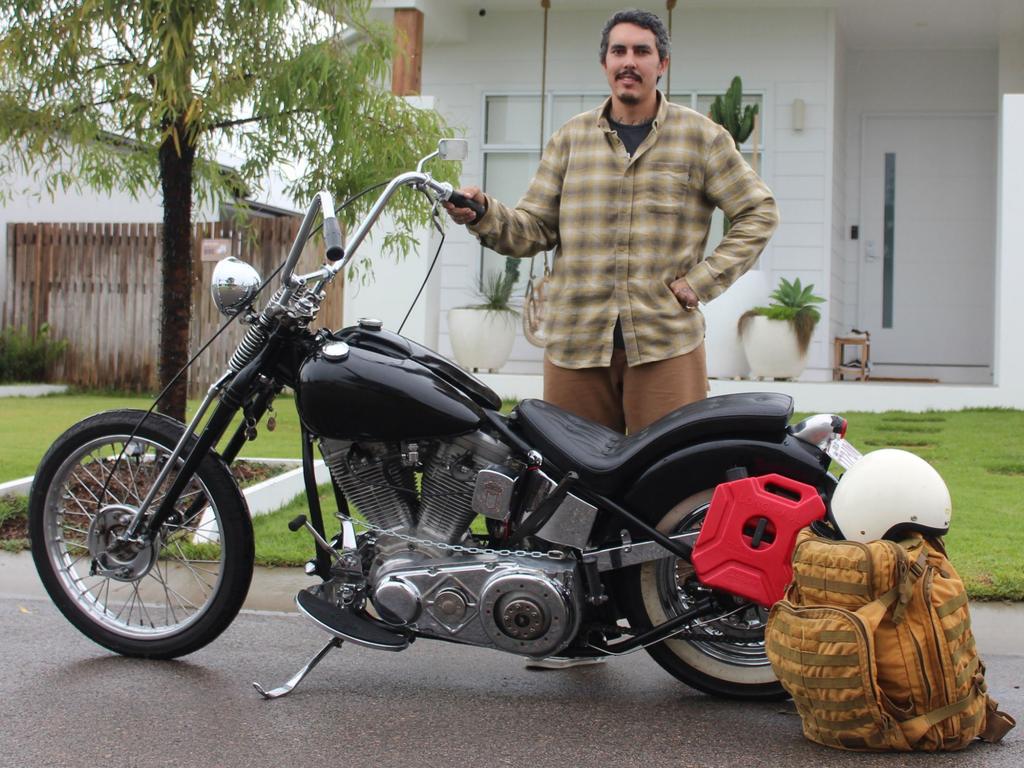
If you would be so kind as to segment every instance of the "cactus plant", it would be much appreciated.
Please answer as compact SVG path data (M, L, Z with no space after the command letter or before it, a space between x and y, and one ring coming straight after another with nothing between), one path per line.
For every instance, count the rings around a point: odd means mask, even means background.
M709 117L715 122L725 127L738 147L748 139L754 128L754 120L760 107L756 104L742 106L742 79L736 75L724 96L720 95L715 98L710 108Z

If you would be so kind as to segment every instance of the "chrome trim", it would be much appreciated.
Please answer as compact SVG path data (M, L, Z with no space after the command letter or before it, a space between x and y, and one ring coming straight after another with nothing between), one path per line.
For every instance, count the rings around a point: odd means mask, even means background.
M214 398L227 380L234 376L234 372L228 371L210 387L199 408L154 481L153 485L140 505L125 533L126 538L133 538L137 536L144 517L153 500L170 473L175 467L190 437L194 435L198 426Z
M324 647L313 657L294 675L282 685L268 691L258 682L251 683L257 692L266 700L272 700L286 695L291 692L326 655L332 648L340 648L342 644L342 639L333 636Z
M617 569L667 557L676 556L654 541L638 543L629 542L623 545L585 553L582 558L589 563L592 559L597 562L598 571L605 571ZM674 541L678 541L694 546L700 531L692 531L669 537Z
M583 550L588 542L598 511L597 507L586 502L569 492L565 498L546 523L537 532L537 536L543 540Z

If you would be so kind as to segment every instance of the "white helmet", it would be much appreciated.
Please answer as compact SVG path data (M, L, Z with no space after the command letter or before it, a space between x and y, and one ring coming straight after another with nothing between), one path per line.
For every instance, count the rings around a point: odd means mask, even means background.
M952 508L950 492L938 472L921 458L909 452L895 449L881 449L867 454L859 460L841 477L831 503L832 519L844 539L862 542L898 537L910 530L936 536L945 534L949 530Z

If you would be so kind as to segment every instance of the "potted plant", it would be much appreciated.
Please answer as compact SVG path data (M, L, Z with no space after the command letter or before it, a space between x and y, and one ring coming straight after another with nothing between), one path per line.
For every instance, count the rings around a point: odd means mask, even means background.
M738 331L753 378L793 379L801 375L806 366L806 356L814 329L821 316L815 305L823 303L826 299L813 293L813 284L803 287L799 278L792 282L780 277L779 287L771 294L772 302L767 306L756 307L744 313L738 321Z
M501 368L509 358L519 324L519 311L511 306L510 299L518 277L518 273L507 270L503 272L492 272L486 276L478 293L482 301L474 305L449 309L448 324L454 358L462 367L470 371L483 370L494 372Z

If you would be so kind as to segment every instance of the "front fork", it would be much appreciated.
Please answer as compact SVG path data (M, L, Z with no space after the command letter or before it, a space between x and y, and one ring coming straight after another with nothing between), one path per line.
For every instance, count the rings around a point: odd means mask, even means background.
M194 475L201 461L216 445L226 431L235 415L243 406L254 387L260 387L259 393L246 410L246 418L236 431L222 456L228 465L234 460L247 440L251 425L259 420L269 407L277 390L271 383L264 387L256 380L260 373L262 355L258 357L236 375L227 373L211 386L199 408L161 469L152 487L124 533L123 538L130 541L153 541L163 525L175 514L174 504ZM218 394L220 400L198 438L189 450L183 464L153 513L148 514L157 495L180 458L184 455L202 419ZM204 500L199 498L185 516L186 520L199 512Z

